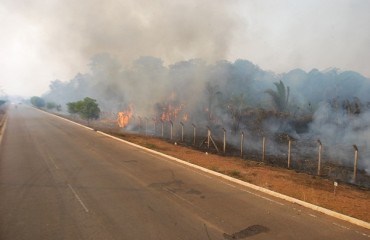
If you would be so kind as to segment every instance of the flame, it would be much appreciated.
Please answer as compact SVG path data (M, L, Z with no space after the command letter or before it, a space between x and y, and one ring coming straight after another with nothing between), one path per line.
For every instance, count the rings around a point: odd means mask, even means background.
M182 105L178 106L174 106L170 104L165 104L167 105L163 106L162 111L163 111L160 115L160 119L163 121L172 121L178 118L179 113L182 111L183 107Z
M168 121L166 122L179 120L180 121L188 121L189 117L189 113L184 113L185 105L182 103L177 99L177 95L175 91L172 91L168 97L166 101L157 104L157 109L160 122L161 121Z
M187 113L186 112L183 116L183 121L186 122L189 120L189 114Z
M124 128L128 125L129 121L131 118L133 114L132 108L133 107L129 106L128 110L123 112L118 112L118 116L117 121L119 127Z

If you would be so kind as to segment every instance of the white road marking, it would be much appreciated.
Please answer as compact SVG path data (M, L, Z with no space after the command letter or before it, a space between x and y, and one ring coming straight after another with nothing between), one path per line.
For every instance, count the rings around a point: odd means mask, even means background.
M333 222L333 225L335 225L341 228L348 230L351 228L344 226L337 223Z
M59 168L56 163L53 157L52 157L48 152L47 155L49 159L53 164L55 168L55 169L59 169Z
M255 196L262 198L266 200L282 206L284 206L284 204L279 202L263 196L249 191L244 189L238 189L240 190L248 193Z
M370 229L370 223L330 210L318 206L283 194L275 192L271 190L252 184L242 181L238 179L234 179L231 177L196 165L182 160L153 150L147 148L127 141L100 131L95 131L99 134L135 147L135 148L144 150L172 160L202 171L228 180L249 188L256 190L292 203L297 204L316 211L323 213L327 215L365 228ZM87 129L93 130L93 129L74 122L70 120L54 115L50 113L46 113L48 114L61 119L72 123ZM267 198L270 201L274 201ZM277 203L283 205L285 204L279 203ZM258 196L258 194L254 194Z
M3 120L3 124L1 129L0 132L0 144L1 144L5 130L7 123L7 115L5 115L5 120Z
M224 184L229 186L233 188L235 188L237 187L233 185L228 183L224 182Z
M68 186L74 195L75 197L79 202L83 208L84 208L85 212L89 212L88 208L86 206L80 198L79 196L70 184L68 184Z
M332 224L339 227L347 230L351 230L351 228L341 225L337 223L333 222ZM356 230L353 231L360 235L370 238L370 235L366 234L362 232L360 232Z
M162 189L169 193L181 200L185 202L194 207L195 205L191 202L177 194L169 189L165 187Z

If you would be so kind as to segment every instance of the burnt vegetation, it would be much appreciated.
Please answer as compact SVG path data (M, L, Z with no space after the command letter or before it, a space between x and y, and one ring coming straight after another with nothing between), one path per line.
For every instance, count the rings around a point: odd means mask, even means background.
M369 186L370 158L369 144L367 138L370 133L370 95L370 80L355 72L332 69L321 71L314 69L309 72L297 69L279 75L262 69L247 60L238 60L233 63L223 60L210 65L199 59L180 62L165 67L163 60L153 57L142 57L132 63L130 67L121 66L117 60L107 54L101 54L92 58L89 73L80 74L66 83L56 79L50 83L50 90L42 96L46 101L64 105L89 96L97 101L101 110L100 121L95 123L118 131L134 131L166 138L179 143L228 155L240 155L246 159L250 159L282 167L287 167L288 144L291 140L290 168L310 173L315 175L318 167L318 138L323 146L321 175L345 181ZM353 144L359 147L358 167L360 176L353 177ZM125 117L121 128L117 128L117 116ZM211 141L207 138L211 131ZM264 138L265 146L261 146Z

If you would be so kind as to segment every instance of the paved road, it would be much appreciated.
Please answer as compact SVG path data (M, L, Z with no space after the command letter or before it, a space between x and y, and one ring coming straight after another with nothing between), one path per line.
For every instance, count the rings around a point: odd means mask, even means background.
M81 239L187 239L191 240L200 239L212 240L221 239L370 239L370 231L262 194L135 148L29 107L22 107L10 109L7 127L0 148L0 240Z

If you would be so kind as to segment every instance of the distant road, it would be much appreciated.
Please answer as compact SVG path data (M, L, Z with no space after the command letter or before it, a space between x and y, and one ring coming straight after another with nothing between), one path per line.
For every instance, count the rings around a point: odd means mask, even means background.
M162 240L187 239L191 240L200 239L210 240L223 239L274 239L291 240L332 239L355 240L370 239L370 231L304 208L263 194L144 151L114 140L95 132L75 125L26 106L9 109L7 126L0 147L0 240L15 240L20 239L35 240L50 239L54 240L95 239L103 240L116 239L138 240L143 239Z

